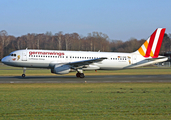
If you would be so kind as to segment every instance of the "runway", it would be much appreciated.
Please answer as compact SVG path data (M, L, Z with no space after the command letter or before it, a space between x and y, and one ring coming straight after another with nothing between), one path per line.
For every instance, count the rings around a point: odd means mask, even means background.
M10 77L12 76L6 77L0 77L0 83L123 83L140 82L158 83L162 82L169 83L171 82L171 75L123 75L110 75L108 76L87 76L84 78L77 78L74 76L26 76L26 78L22 78L22 77L18 76Z

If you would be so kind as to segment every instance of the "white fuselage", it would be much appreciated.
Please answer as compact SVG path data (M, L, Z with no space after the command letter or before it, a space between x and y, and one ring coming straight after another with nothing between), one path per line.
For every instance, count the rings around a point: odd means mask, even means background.
M7 56L2 59L2 61L3 63L11 66L22 67L41 68L46 68L51 69L57 64L65 64L79 61L83 61L93 59L104 57L108 58L103 60L99 62L93 63L84 67L83 66L83 70L95 70L99 69L104 70L112 70L116 69L133 68L147 65L165 61L167 60L167 58L159 59L157 59L150 61L148 57L148 59L135 52L133 53L124 53L104 52L92 52L76 51L72 51L52 50L41 50L28 49L24 50L18 50L11 53Z

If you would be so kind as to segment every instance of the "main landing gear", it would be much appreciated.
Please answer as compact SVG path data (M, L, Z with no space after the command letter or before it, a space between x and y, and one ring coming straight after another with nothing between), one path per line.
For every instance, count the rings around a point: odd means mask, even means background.
M22 78L25 78L25 75L26 67L24 67L23 70Z
M79 78L84 78L84 76L85 78L84 73L78 73L80 72L76 73L76 77Z
M85 76L82 69L78 69L76 75L77 78L84 78Z

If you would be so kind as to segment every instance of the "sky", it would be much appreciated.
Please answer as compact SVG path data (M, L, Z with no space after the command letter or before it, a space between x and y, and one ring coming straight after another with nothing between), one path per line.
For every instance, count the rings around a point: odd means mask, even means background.
M161 27L166 28L166 33L171 33L171 0L0 0L0 30L6 30L9 35L13 35L17 37L31 33L37 33L35 34L50 32L53 34L57 33L62 30L63 34L67 33L78 33L82 38L93 32L101 32L108 35L110 40L118 40L127 41L132 38L141 39L146 39L154 32L156 28Z

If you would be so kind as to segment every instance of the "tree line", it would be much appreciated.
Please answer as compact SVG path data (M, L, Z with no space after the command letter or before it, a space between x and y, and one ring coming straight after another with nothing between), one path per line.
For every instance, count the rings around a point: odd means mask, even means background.
M0 59L7 55L11 52L17 50L29 48L27 49L39 49L56 50L60 50L81 51L93 51L110 52L133 52L137 50L145 41L145 39L138 40L134 38L132 38L128 41L123 42L122 40L110 40L108 36L106 34L99 32L93 32L84 37L80 36L78 33L64 34L60 30L60 32L54 34L54 35L50 32L39 34L31 33L33 34L28 33L27 35L24 35L17 37L10 35L4 30L0 31ZM167 34L165 33L163 41L160 52L160 54L171 50L171 45L170 47L171 41L171 34Z

